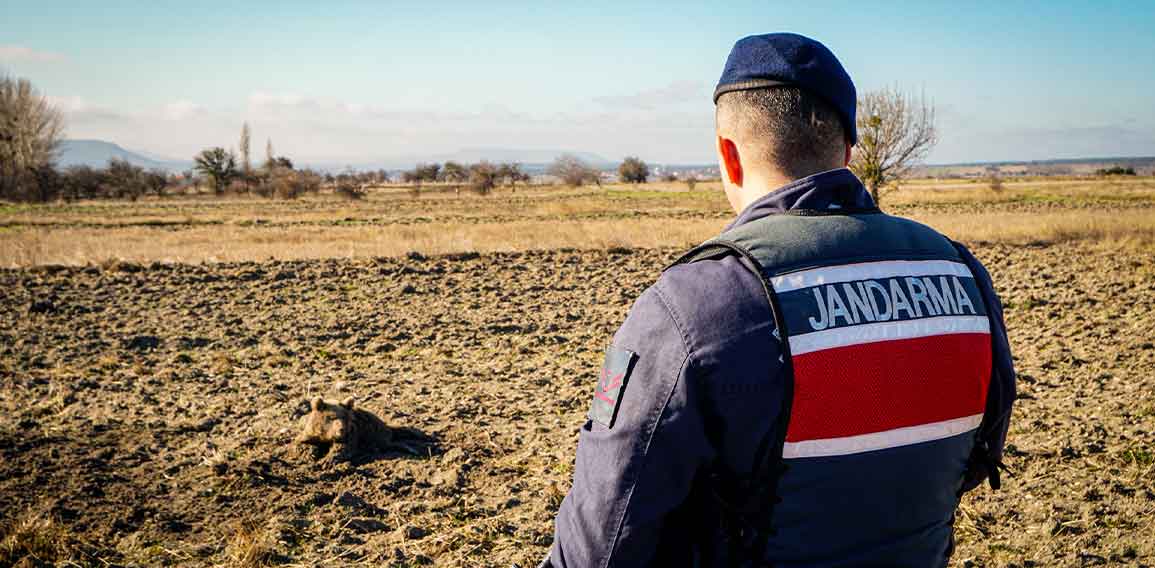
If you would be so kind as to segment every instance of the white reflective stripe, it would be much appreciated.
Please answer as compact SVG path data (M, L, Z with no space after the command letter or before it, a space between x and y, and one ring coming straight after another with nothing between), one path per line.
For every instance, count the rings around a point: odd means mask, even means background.
M791 354L795 356L816 351L859 344L961 333L990 333L990 324L987 316L940 316L913 320L882 322L830 329L793 336L789 338Z
M782 293L820 285L871 279L910 276L954 276L974 278L967 265L959 262L940 260L916 261L904 261L896 260L850 264L809 269L772 278L771 282L775 292Z
M880 432L837 438L811 440L784 443L783 458L803 458L847 455L903 446L947 438L976 429L981 422L983 415L977 414L971 416L916 426L906 427Z

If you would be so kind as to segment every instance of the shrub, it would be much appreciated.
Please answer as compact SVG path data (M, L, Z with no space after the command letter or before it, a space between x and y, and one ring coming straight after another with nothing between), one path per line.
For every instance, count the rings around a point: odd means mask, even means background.
M365 192L351 178L342 178L337 181L335 188L335 193L340 196L352 200L360 200L364 198Z
M98 197L102 197L102 187L105 183L106 172L86 165L77 165L68 168L63 172L64 198L68 200L75 200Z
M985 171L987 175L984 179L979 181L985 181L991 190L996 193L1001 193L1004 189L1004 185L999 166L988 166Z
M249 192L249 187L242 177L238 177L229 183L226 189L227 193L235 194L237 195L244 194Z
M169 184L168 174L162 170L154 169L143 174L143 182L144 186L158 197L163 197L166 189Z
M301 193L318 193L322 184L322 179L320 175L312 170L307 169L296 172L294 178Z
M485 161L472 165L469 170L469 185L471 190L481 195L488 195L496 187L500 173L499 168Z
M105 176L105 193L115 198L127 198L134 201L144 194L148 188L145 173L142 167L136 166L125 160L113 158L109 163Z
M322 182L321 176L309 170L295 171L286 168L278 167L268 172L265 183L258 186L258 192L263 196L284 199L295 199L307 192L316 193L320 189Z
M441 170L441 165L436 163L432 164L418 164L414 170L416 181L423 182L435 182L439 179Z
M31 169L27 173L31 181L29 188L31 192L31 200L41 202L45 202L57 199L61 194L63 190L63 179L51 164L42 164Z
M1120 175L1133 176L1137 175L1136 171L1131 167L1114 166L1109 168L1100 169L1096 171L1096 175L1101 176L1113 176Z
M624 182L637 184L646 182L650 174L649 166L637 157L626 157L620 165L618 171L620 179Z
M558 178L564 183L574 188L591 182L600 184L600 173L578 157L570 154L562 154L548 167L548 173Z
M471 171L461 164L451 161L447 161L441 169L440 176L444 181L458 183L462 183L470 179L471 175Z

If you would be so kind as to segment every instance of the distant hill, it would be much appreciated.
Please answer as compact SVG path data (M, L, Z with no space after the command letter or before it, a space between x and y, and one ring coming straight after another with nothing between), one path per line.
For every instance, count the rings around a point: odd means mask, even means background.
M140 153L129 151L114 143L100 140L65 140L60 144L57 156L57 166L66 167L77 165L85 165L98 168L106 167L112 158L125 160L134 165L148 169L160 169L168 171L179 171L191 167L191 162L163 159L147 156Z
M464 164L470 164L482 161L499 162L515 162L521 164L528 172L542 171L561 154L572 154L585 161L593 167L608 168L617 164L595 153L577 151L499 148L466 148L451 153L420 155L410 155L390 157L369 161L355 161L339 163L330 161L317 161L301 160L301 166L325 171L338 172L348 168L361 171L382 169L391 170L409 169L420 163L441 163L452 161Z
M613 163L599 155L588 152L584 152L557 150L535 150L500 148L465 148L454 153L436 156L432 159L439 162L452 161L467 163L473 163L485 160L493 162L516 162L524 164L547 164L552 162L559 156L563 154L571 154L595 167L609 165Z
M995 169L1003 176L1027 175L1037 176L1058 175L1092 175L1098 170L1117 166L1134 168L1139 175L1148 175L1155 174L1155 157L1108 157L1103 158L1054 159L1050 160L986 162L926 165L916 169L915 175L922 177L979 177L988 175Z

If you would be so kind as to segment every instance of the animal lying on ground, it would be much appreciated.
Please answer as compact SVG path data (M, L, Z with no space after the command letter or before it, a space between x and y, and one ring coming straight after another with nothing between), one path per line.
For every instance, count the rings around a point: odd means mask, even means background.
M349 398L339 403L326 402L320 396L311 400L309 413L302 419L303 429L295 442L299 444L306 444L314 446L314 456L320 459L329 459L341 461L350 461L356 456L375 451L381 451L391 448L394 444L394 431L379 418L369 411L354 407L353 399Z

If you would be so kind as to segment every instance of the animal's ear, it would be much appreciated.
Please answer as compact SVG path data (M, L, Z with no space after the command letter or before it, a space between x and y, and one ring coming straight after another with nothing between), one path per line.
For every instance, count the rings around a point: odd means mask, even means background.
M354 398L350 397L344 400L341 404L345 407L350 410L352 410L354 406Z
M322 397L314 397L311 401L310 405L312 410L316 411L321 409L324 405Z

